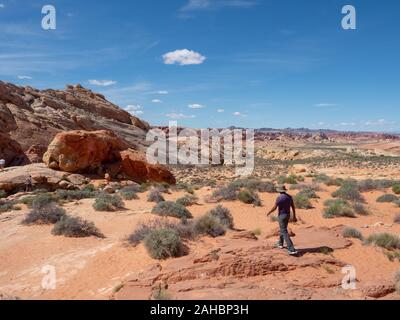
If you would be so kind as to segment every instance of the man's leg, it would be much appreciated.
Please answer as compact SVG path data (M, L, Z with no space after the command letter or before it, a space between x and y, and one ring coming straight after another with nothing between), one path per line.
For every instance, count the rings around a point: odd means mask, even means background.
M293 243L290 238L288 231L288 224L290 219L290 215L281 215L279 216L279 220L281 239L282 237L285 241L287 245L287 247L290 252L294 252L295 250Z

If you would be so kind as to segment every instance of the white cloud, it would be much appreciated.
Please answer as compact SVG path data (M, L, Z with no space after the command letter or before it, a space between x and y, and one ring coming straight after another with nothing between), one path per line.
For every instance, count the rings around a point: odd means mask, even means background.
M180 113L169 113L171 114L166 114L167 117L173 119L192 119L197 117L193 115L187 115Z
M320 126L324 126L325 124L325 122L318 122L317 125Z
M18 75L17 78L21 80L31 80L32 78L32 77L24 75Z
M153 98L152 103L161 103L163 102L159 99L154 99Z
M137 111L142 109L144 108L140 105L127 105L124 109L129 112Z
M236 116L245 116L240 112L234 112L233 115Z
M178 64L182 66L189 65L198 65L203 63L206 59L206 57L197 52L191 50L185 49L181 49L183 50L178 50L171 52L169 52L163 55L164 64L170 65L174 64Z
M217 112L219 113L223 113L226 111L223 109L217 109Z
M337 125L339 126L356 126L356 123L354 122L342 122Z
M1 3L0 4L0 9L6 8L5 7L5 5Z
M368 121L364 124L367 126L380 126L388 124L386 123L388 122L384 119L378 119L380 120L372 121Z
M89 80L89 84L96 86L106 87L111 86L117 84L117 82L112 80Z
M226 7L241 8L248 8L253 6L257 3L252 0L189 0L187 4L180 9L180 11L185 12L191 11L206 10L213 10L222 8Z
M334 103L319 103L314 105L316 107L334 107L338 105Z
M157 92L158 94L163 95L168 95L169 93L169 92L165 90L161 90Z
M200 104L190 104L187 106L191 109L201 109L206 107Z
M140 111L136 111L130 112L132 115L137 116L143 115L145 113L143 111L139 110Z

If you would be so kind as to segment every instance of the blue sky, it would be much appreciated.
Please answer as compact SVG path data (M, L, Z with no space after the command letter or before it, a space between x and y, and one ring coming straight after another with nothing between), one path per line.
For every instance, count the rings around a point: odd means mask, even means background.
M153 124L165 125L170 120L177 119L179 125L198 127L224 127L232 125L248 127L294 127L327 128L342 130L400 131L400 17L400 2L396 0L303 0L162 0L102 1L54 0L44 1L0 0L0 80L42 88L64 88L66 84L79 83L95 91L104 93L108 99ZM47 4L53 4L57 11L57 29L44 31L41 27L42 7ZM342 30L342 6L350 3L357 9L357 30Z

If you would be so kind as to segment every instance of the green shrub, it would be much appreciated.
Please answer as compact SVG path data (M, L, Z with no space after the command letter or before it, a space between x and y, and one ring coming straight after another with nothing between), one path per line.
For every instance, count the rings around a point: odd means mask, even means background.
M349 217L354 218L355 214L352 207L351 206L346 200L341 199L338 199L334 200L327 200L325 203L325 207L323 215L324 218L345 217Z
M179 218L192 218L192 214L185 207L180 204L173 202L169 201L165 201L159 203L153 208L152 213L155 214L162 216L169 216Z
M218 201L226 200L227 201L232 201L237 199L237 187L234 185L230 184L230 185L218 188L219 189L214 190L212 194L212 198Z
M82 190L57 190L56 194L58 199L69 201L73 201L85 199L95 198L97 194L95 191L91 191L90 188L86 189L86 188Z
M396 249L400 249L400 238L397 236L392 234L386 233L379 233L377 234L373 234L368 237L365 241L366 244L373 244L379 247L381 247L389 250Z
M180 237L177 231L173 229L169 228L162 228L164 229L152 230L144 239L144 244L148 252L152 258L157 259L166 259L172 257L177 257L181 255L183 250L183 245Z
M178 199L177 199L176 203L180 204L186 207L191 206L197 203L199 199L194 195L190 194L188 194L184 196Z
M245 189L240 191L239 190L238 196L237 196L239 200L240 201L247 204L252 204L256 206L262 206L261 201L257 194L247 189Z
M400 184L397 184L393 186L392 189L393 192L398 195L400 194Z
M276 185L271 181L264 181L260 182L257 188L257 191L263 193L276 193Z
M229 184L237 190L244 188L252 190L257 190L261 182L259 179L251 178L241 178L243 179L238 179Z
M393 203L399 207L400 207L400 199L396 201Z
M135 192L131 191L121 190L120 193L121 197L125 200L129 201L130 200L135 200L139 199L138 195Z
M370 214L370 213L367 208L366 208L364 204L360 203L353 203L352 207L353 207L354 212L359 215L366 216Z
M206 234L212 237L216 237L224 235L226 233L226 229L219 218L215 216L210 214L207 214L195 220L194 227L195 231L199 234Z
M359 191L357 183L353 181L345 181L339 189L331 195L335 198L340 198L345 200L354 201L364 202L365 201L363 197Z
M54 224L61 220L66 214L65 210L54 203L50 203L40 208L34 208L28 213L26 217L22 222L22 224L27 225L43 225Z
M148 195L147 200L148 202L152 202L159 203L165 201L165 200L162 194L159 189L155 188L151 189Z
M19 210L22 209L17 206L15 201L7 201L5 202L0 202L0 213L8 212L11 211L15 210Z
M400 199L396 196L392 194L386 194L379 197L378 197L376 201L380 203L388 203L395 202Z
M300 193L293 197L293 198L296 208L303 209L312 209L313 207L311 203L309 198L304 194L303 194Z
M4 190L0 190L0 199L6 198L7 194Z
M228 209L220 205L218 205L218 206L212 209L208 212L208 214L215 217L219 219L222 224L227 228L232 229L234 228L234 221L233 217Z
M299 181L304 181L304 178L298 176L291 174L293 175L285 176L279 176L277 179L278 184L284 185L282 184L288 184L293 185L298 184Z
M30 200L31 200L28 204L31 208L38 209L42 208L48 204L56 202L56 199L52 194L48 193L42 193L32 197Z
M354 228L350 227L345 227L342 232L342 236L346 238L353 238L363 240L363 236L362 233L358 230Z
M73 217L65 215L55 224L51 234L56 235L63 235L67 237L71 237L78 238L94 236L100 238L104 238L104 236L94 224L93 222L90 222L77 217Z
M318 182L323 183L328 186L340 186L342 185L344 180L341 178L334 178L330 177L325 174L320 174L316 176L315 177L313 180L314 182Z
M296 195L303 196L304 196L310 199L318 199L320 198L317 194L314 189L310 188L304 188Z
M110 212L124 207L124 203L121 198L117 195L112 195L104 193L100 193L96 198L93 207L96 211L99 211Z

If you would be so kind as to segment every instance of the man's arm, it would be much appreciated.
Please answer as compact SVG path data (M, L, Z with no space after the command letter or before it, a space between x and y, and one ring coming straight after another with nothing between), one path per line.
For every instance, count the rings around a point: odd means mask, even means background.
M267 216L271 215L277 208L278 207L276 203L275 205L267 214Z
M296 208L293 200L292 199L291 209L292 207L293 215L293 222L297 222L296 212Z

